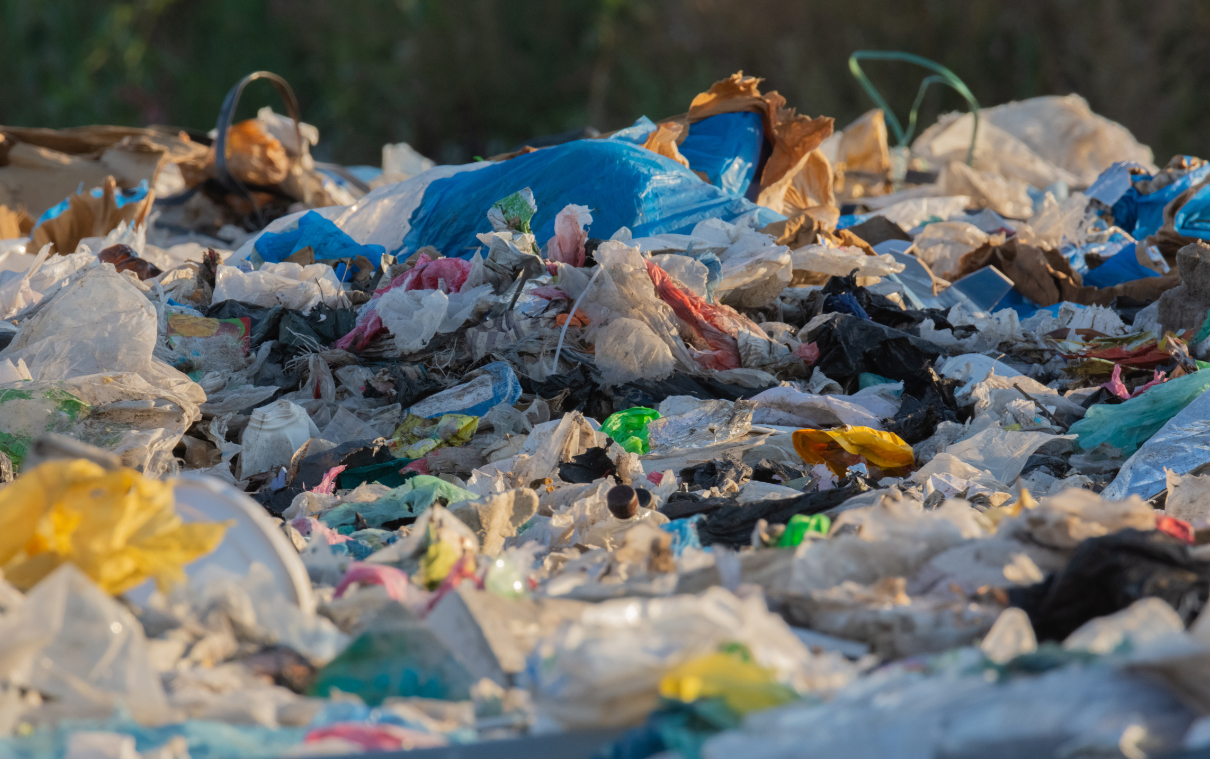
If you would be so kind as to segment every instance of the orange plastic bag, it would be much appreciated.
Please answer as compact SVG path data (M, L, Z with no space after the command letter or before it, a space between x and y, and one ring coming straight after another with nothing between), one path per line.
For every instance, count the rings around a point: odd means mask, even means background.
M910 445L893 433L875 430L869 427L847 426L828 430L805 429L796 431L793 435L794 448L807 464L825 463L829 470L839 477L844 476L850 466L864 461L891 476L901 476L909 472L914 464L913 450Z

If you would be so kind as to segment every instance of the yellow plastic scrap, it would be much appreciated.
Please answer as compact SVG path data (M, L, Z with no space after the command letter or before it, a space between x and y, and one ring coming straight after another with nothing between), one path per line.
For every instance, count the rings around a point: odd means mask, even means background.
M1001 520L1007 517L1016 517L1024 510L1030 510L1036 508L1037 502L1024 486L1019 497L1016 501L985 511L984 515L992 522L993 526L998 526Z
M108 593L117 595L153 577L162 590L183 578L183 566L214 550L222 540L228 523L185 523L174 510L173 483L152 480L131 469L107 470L87 460L53 460L26 472L0 491L0 568L8 581L21 590L28 590L64 562L72 562Z
M728 708L741 715L770 708L796 700L798 696L793 689L776 681L773 672L734 652L715 652L692 659L672 669L660 681L659 692L662 697L687 703L703 699L721 697Z
M456 414L448 414L436 419L427 419L410 413L395 430L389 443L389 450L398 458L418 459L435 449L445 447L459 447L469 442L476 433L480 417Z
M846 426L828 430L803 429L793 433L793 447L807 464L825 463L832 473L842 478L850 466L862 459L891 476L901 476L908 473L914 464L913 450L910 445L893 433L864 427Z

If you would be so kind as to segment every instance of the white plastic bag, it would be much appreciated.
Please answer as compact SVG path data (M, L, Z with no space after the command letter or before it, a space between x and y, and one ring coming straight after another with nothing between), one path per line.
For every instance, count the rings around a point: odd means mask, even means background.
M629 318L620 318L612 321L597 331L595 336L596 364L601 373L603 386L610 387L641 379L663 380L675 370L675 362L667 345L643 322Z

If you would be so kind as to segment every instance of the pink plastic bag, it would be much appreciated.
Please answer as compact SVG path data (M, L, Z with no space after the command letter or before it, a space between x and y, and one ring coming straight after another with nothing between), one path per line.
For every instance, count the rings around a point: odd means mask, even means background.
M564 263L577 267L583 267L586 259L585 244L587 240L587 232L585 228L593 221L588 207L573 204L567 206L557 214L554 222L555 236L547 243L547 258L551 261Z
M334 594L336 598L342 597L345 591L354 583L365 585L381 585L393 600L403 602L408 597L409 591L408 575L395 567L383 565L368 564L358 562L351 565L336 588Z

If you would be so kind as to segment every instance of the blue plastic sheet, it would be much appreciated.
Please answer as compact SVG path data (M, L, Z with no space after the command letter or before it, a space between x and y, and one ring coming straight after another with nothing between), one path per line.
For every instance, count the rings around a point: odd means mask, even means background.
M1136 240L1140 240L1156 232L1163 225L1163 211L1166 205L1182 193L1210 175L1210 163L1188 173L1177 181L1158 191L1144 196L1132 185L1112 207L1112 212L1116 225L1133 235Z
M1112 254L1104 263L1083 275L1083 285L1101 288L1108 287L1144 278L1160 276L1157 272L1138 263L1134 242L1123 242L1118 245L1117 252Z
M381 245L360 245L332 222L314 211L310 211L299 218L297 228L279 233L266 232L255 240L255 251L266 262L278 263L305 247L311 247L317 260L351 259L362 255L376 268L380 267L385 250Z
M590 230L592 237L607 238L623 226L630 228L636 238L665 233L689 233L698 222L715 217L731 222L746 214L754 214L759 227L786 218L707 183L681 164L621 140L580 140L530 153L477 170L460 173L431 182L411 217L403 248L412 251L430 244L446 255L470 258L481 245L475 235L492 231L485 214L495 201L529 186L539 207L531 223L540 247L554 235L554 216L568 204L588 205L594 218Z
M611 140L628 142L642 147L651 133L655 131L658 127L651 119L646 116L640 116L632 126L617 131L610 135L607 139Z
M689 162L691 170L705 173L712 184L734 195L743 196L753 179L764 142L764 128L761 116L757 113L742 112L717 115L692 124L687 137L679 146L679 151Z
M114 193L115 204L118 209L130 203L141 201L147 196L149 189L147 181L143 179L137 187L126 189L119 189ZM35 221L35 227L46 221L56 218L68 209L70 205L69 198L64 200L48 209ZM95 198L101 198L104 191L100 188L94 188L88 193ZM83 187L81 183L78 194L83 192Z

